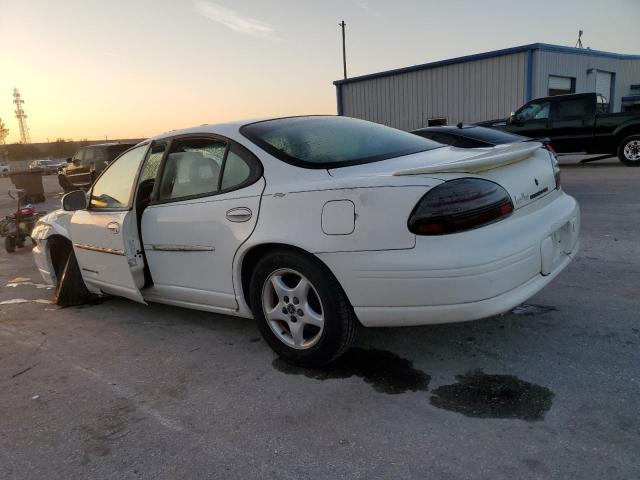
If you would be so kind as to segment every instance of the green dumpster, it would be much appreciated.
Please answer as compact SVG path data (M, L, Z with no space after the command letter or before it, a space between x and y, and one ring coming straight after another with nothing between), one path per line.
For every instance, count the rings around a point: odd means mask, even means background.
M44 190L42 178L42 171L26 171L22 172L10 172L9 177L16 188L25 190L26 194L25 199L26 203L40 203L45 201Z

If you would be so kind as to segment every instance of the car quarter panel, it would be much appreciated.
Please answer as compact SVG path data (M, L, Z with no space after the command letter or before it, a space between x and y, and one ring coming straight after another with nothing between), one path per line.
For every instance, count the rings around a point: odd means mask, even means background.
M256 233L256 238L262 241L291 243L313 253L339 251L358 251L413 248L416 238L408 229L406 224L411 210L428 189L423 186L405 186L403 187L385 187L351 188L305 192L295 192L265 195L263 199L262 214ZM322 230L323 210L328 204L337 201L350 202L353 206L354 228L338 235ZM340 212L325 211L324 220L325 224L332 222Z

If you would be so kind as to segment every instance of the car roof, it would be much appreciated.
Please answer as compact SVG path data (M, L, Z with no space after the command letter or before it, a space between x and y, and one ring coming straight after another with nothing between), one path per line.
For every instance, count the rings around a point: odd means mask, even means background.
M181 129L172 130L149 138L150 141L163 139L175 136L183 135L209 133L228 136L232 136L237 133L242 126L261 121L276 119L282 117L262 117L260 118L248 119L228 122L215 124L204 124L197 126Z
M104 147L121 146L131 146L136 145L136 142L112 142L110 143L104 143L87 145L80 148Z
M203 124L198 126L181 129L172 130L149 138L139 143L144 143L148 141L160 140L180 135L198 134L207 133L218 134L223 136L227 136L231 138L238 137L241 127L251 124L266 121L290 118L294 118L315 117L319 116L328 117L337 117L337 115L323 114L317 115L309 114L307 115L288 115L273 117L260 117L221 123L213 124Z

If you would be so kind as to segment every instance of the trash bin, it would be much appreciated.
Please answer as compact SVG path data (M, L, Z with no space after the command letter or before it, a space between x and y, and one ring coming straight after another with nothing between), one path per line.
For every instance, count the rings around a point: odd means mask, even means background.
M42 178L42 171L26 171L22 172L11 172L9 176L12 182L17 189L22 189L26 191L25 203L40 203L45 201L44 190Z

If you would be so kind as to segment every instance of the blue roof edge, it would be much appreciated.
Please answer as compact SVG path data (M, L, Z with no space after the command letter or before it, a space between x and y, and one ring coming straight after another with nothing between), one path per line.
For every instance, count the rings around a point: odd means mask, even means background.
M467 55L444 60L383 71L335 81L332 83L337 86L340 85L398 74L407 73L454 64L478 60L512 54L537 50L577 54L610 58L625 60L631 60L640 59L640 55L622 54L582 48L578 48L542 43L534 43L520 46L497 50L476 54Z

